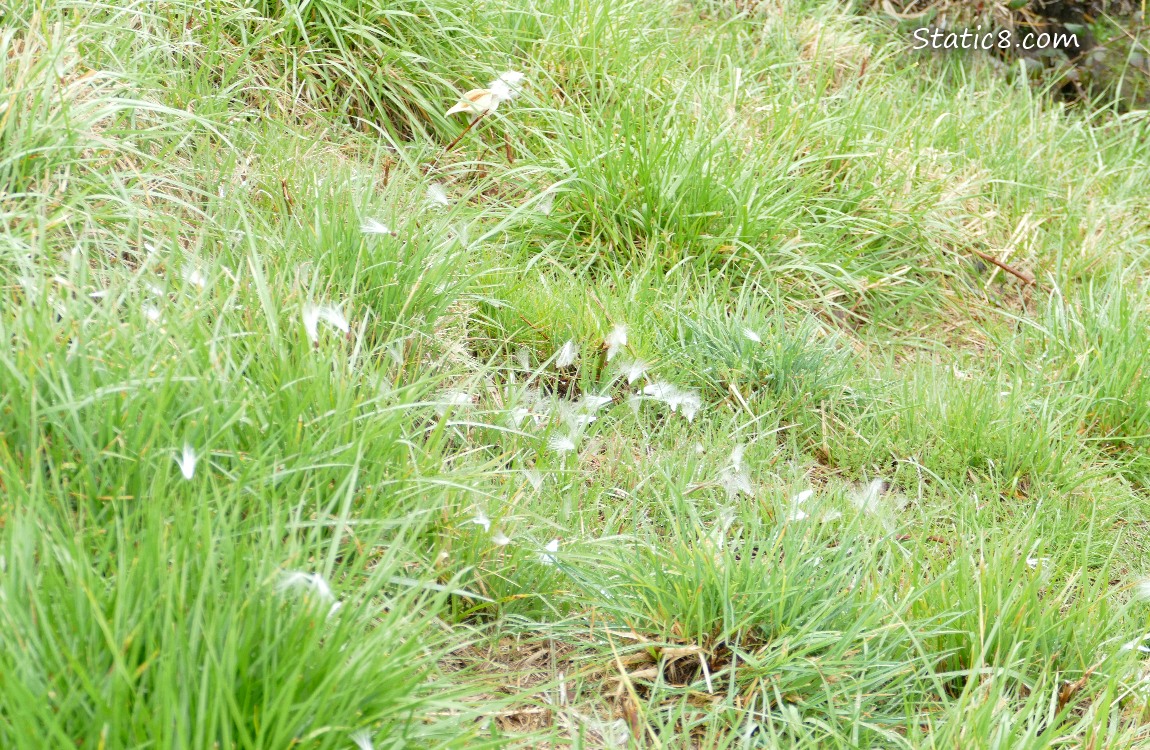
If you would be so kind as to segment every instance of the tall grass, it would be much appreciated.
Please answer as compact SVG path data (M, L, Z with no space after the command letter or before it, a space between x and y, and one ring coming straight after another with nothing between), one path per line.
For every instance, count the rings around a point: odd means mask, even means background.
M1071 112L978 61L912 59L885 27L829 5L580 0L94 3L75 1L0 5L0 472L0 740L5 747L735 747L1138 747L1145 743L1145 548L1147 383L1147 120L1137 113ZM509 69L526 74L521 93L476 122L443 116L460 95Z

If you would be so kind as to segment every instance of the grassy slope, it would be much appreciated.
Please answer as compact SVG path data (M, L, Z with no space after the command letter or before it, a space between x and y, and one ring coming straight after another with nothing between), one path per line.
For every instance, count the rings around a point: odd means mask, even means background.
M1150 124L1143 113L1087 116L981 68L908 57L902 41L833 5L792 2L739 14L731 3L642 0L313 0L312 4L175 1L154 3L33 2L1 5L0 334L10 343L0 354L0 742L4 747L343 748L362 730L380 747L539 745L689 747L1138 747L1148 740L1142 652L1121 647L1148 630L1148 610L1130 591L1150 567L1143 550L1150 469L1149 286ZM523 95L445 152L464 124L440 117L455 95L512 67L530 78ZM700 398L692 420L641 391L667 382ZM301 320L308 304L340 305L349 332L321 323L313 344ZM977 249L1038 278L1032 288L981 260ZM628 344L607 363L602 339L625 323ZM185 442L200 456L191 480L174 461ZM634 384L619 372L619 360L648 364ZM394 227L395 237L361 232L368 217ZM566 341L580 351L572 366L555 366ZM592 394L612 397L587 424ZM448 206L428 199L433 182L446 189Z

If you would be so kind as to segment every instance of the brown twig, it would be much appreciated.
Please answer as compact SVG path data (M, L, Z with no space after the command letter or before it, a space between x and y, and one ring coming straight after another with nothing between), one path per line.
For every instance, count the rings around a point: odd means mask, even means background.
M971 248L971 251L983 259L993 264L1002 270L1016 277L1022 281L1027 285L1036 285L1035 277L1031 274L1025 271L1015 268L1008 264L999 260L991 255L983 252L977 249Z
M444 153L450 152L460 141L488 112L482 112L468 124L468 126L444 149Z
M1103 662L1100 662L1090 667L1085 671L1080 679L1072 683L1064 683L1059 690L1058 699L1058 711L1061 712L1085 685L1090 677L1094 672Z
M519 315L520 319L527 325L531 328L537 332L543 333L544 329L540 327L533 323L520 313Z
M293 213L294 201L289 189L286 179L281 179L281 188L286 207L289 214Z

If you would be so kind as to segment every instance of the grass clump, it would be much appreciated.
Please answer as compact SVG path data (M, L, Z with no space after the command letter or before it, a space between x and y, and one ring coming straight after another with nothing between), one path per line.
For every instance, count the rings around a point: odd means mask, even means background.
M1147 407L1147 118L1136 112L1075 109L975 61L915 59L886 27L834 6L545 0L263 3L179 1L148 6L45 2L0 7L0 339L0 743L7 747L503 747L1141 747L1146 741ZM447 120L462 92L487 86L498 107Z

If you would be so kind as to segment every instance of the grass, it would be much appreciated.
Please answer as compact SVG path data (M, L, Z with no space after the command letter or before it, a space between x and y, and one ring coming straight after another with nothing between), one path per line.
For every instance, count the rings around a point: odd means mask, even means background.
M1150 263L1150 119L1100 102L1073 107L976 59L918 58L893 28L834 4L564 0L92 3L0 3L0 405L0 745L13 748L786 747L1138 748L1150 741L1144 644L1150 613L1138 585L1150 572L1144 520L1150 499ZM529 84L480 122L442 116L458 96L509 70L523 71ZM1034 277L1030 286L984 257Z

